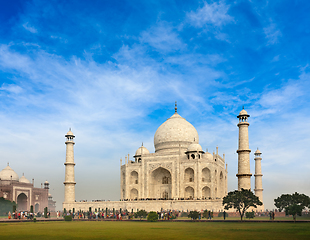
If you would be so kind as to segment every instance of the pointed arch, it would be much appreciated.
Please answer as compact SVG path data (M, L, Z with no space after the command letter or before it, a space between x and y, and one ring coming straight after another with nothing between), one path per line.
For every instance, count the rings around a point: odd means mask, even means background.
M138 172L136 171L132 171L130 175L130 184L138 184Z
M202 182L211 182L211 172L209 168L206 167L202 169Z
M185 188L185 198L188 199L193 199L194 197L194 189L191 187L189 186Z
M190 168L186 168L184 176L185 178L185 182L187 183L194 182L194 171L193 169L189 167Z

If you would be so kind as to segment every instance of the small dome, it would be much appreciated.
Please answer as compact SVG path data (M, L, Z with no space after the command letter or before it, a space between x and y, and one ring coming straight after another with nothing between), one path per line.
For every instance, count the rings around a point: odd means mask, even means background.
M242 109L240 113L238 114L241 115L248 115L247 111L243 109Z
M258 155L262 154L260 150L258 149L257 149L254 154L257 155Z
M19 181L19 177L15 171L9 166L7 166L7 167L3 169L0 173L0 179L4 181L7 180Z
M49 182L47 180L43 183L45 184L49 184Z
M30 181L23 175L19 180L19 182L26 183L30 183Z
M159 127L156 132L154 136L154 140L155 152L161 151L166 150L164 151L169 151L173 150L178 151L179 147L187 149L190 144L195 140L199 144L199 137L197 131L194 126L176 112Z
M194 142L190 145L189 146L187 150L187 152L203 152L202 149L202 147L200 146L201 145L195 142Z
M49 192L48 195L48 197L52 198L52 196Z
M70 136L71 136L75 137L72 131L70 129L65 136L65 137Z
M211 153L207 152L204 154L203 153L203 158L208 160L211 161L213 160L213 155Z
M142 146L139 148L138 149L135 154L135 156L140 156L145 154L149 154L149 153L148 149L143 146Z

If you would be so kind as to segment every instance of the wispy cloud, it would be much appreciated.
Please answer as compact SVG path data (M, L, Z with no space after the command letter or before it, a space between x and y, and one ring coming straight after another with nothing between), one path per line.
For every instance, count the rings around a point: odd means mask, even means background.
M233 21L235 19L227 13L229 9L229 5L224 4L221 0L219 3L215 2L211 4L209 4L205 2L203 7L191 12L187 13L187 19L190 24L196 27L202 27L209 24L214 25L219 27Z
M9 93L18 94L22 92L22 88L21 87L14 84L9 84L3 83L1 87L0 86L0 91L4 91Z
M25 27L23 28L32 33L37 33L38 32L36 28L30 25L29 22L24 23L22 26Z
M177 31L171 26L169 26L169 24L165 22L159 22L157 25L152 27L146 31L142 32L141 35L140 39L141 43L146 43L152 47L160 51L170 52L172 51L176 51L186 47L186 46L179 37Z
M282 35L281 31L277 28L276 24L272 23L267 27L266 27L263 29L267 40L268 40L268 44L273 45L273 44L277 44L279 41L279 39Z

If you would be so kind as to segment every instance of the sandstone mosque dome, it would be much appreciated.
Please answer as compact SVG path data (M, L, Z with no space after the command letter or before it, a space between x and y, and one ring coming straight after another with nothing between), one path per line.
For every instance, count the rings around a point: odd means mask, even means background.
M169 151L178 149L179 147L186 150L190 144L194 142L199 143L199 137L197 131L194 126L181 116L177 113L177 109L175 106L175 113L169 118L159 127L155 133L154 138L154 142L155 152L157 152L165 150Z
M136 152L135 151L135 156L140 156L145 154L149 154L149 150L145 147L144 147L142 143L142 146L138 148Z
M15 171L8 165L8 166L3 169L0 173L0 179L4 181L7 180L19 181L19 177Z
M23 175L19 180L19 182L26 183L30 183L30 181Z

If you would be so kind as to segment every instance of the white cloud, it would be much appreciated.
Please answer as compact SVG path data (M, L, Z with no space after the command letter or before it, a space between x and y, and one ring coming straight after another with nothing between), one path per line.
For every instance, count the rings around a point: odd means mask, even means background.
M5 91L11 93L18 94L22 92L22 88L21 87L14 84L9 84L3 83L1 87L0 86L0 91Z
M229 5L225 5L224 3L220 1L219 3L215 2L209 5L206 1L202 8L198 8L195 12L193 11L187 13L187 19L190 24L196 27L202 27L207 24L209 24L220 27L221 26L233 21L233 17L227 14L227 13L229 9ZM224 37L219 35L218 37L220 38Z
M142 43L146 43L152 47L160 51L168 52L175 51L185 48L186 46L181 40L173 27L169 26L169 24L165 22L161 22L154 26L152 27L148 30L141 33L140 42Z
M267 41L268 39L268 44L272 45L278 43L279 41L279 39L282 35L281 31L278 29L277 28L276 24L272 23L268 26L269 27L263 28L263 29L266 36Z
M32 33L37 33L37 29L29 24L29 22L24 23L22 26L25 27L23 28Z

